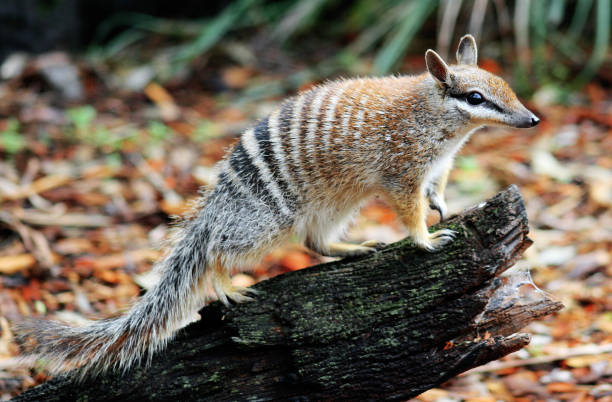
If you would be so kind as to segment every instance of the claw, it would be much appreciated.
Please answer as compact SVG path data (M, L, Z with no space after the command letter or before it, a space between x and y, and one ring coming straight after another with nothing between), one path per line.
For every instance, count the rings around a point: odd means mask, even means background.
M236 303L240 303L248 301L252 301L254 299L246 295L249 293L253 294L257 293L254 290L247 288L236 286L232 286L231 290L227 293L227 297Z
M451 243L455 239L456 233L449 229L442 229L430 234L426 238L422 239L414 239L415 243L421 248L430 252L436 251L445 245Z
M457 233L450 229L442 229L433 233L432 236L433 238L448 237L452 239L454 239Z
M246 294L256 295L258 292L254 289L230 285L229 282L229 277L227 281L214 282L213 287L216 293L218 298L227 308L231 305L230 300L236 303L240 303L255 300Z
M442 198L436 193L433 193L428 196L430 204L429 203L430 208L435 210L439 212L440 217L440 221L444 220L447 212L447 208L446 204Z
M439 205L431 204L429 205L431 209L436 210L439 214L440 218L440 222L442 222L444 219L445 218L444 213L442 209Z

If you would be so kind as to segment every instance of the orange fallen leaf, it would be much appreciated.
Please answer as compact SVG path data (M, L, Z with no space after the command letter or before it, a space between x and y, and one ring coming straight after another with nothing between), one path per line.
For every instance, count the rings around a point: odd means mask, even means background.
M97 270L105 270L123 267L129 264L138 264L144 261L154 261L158 259L160 255L159 251L148 249L141 249L123 253L114 254L102 257L96 258L89 256L80 258L75 261L75 266L82 267L92 267Z
M467 402L496 402L497 400L496 398L492 397L486 397L482 396L484 397L469 397L464 400Z
M290 251L280 260L280 264L290 270L298 270L306 267L311 265L311 260L309 256L302 252L298 251Z
M93 245L90 240L83 238L67 238L56 241L53 247L56 252L63 255L78 254L88 252L93 249Z
M173 98L167 90L157 83L152 82L144 88L144 92L150 100L154 102L159 109L162 120L169 121L175 120L180 116L180 111Z
M94 276L106 282L116 284L129 282L130 280L129 276L125 273L121 271L112 270L104 269L96 269L94 272Z
M188 212L192 209L192 206L188 201L178 202L163 200L160 203L160 207L162 211L169 215L181 216Z
M41 300L40 282L32 278L29 283L25 286L21 288L21 293L25 301Z
M563 393L569 392L576 391L576 387L575 384L563 382L555 382L547 384L546 388L548 392Z
M500 74L501 70L501 68L498 62L492 59L491 59L486 58L479 62L479 67L491 73L496 74Z
M94 166L83 168L82 178L86 179L105 178L114 176L118 172L119 168L115 166L109 165L94 165Z
M564 364L569 367L575 368L579 368L588 367L593 364L600 361L604 360L608 360L609 364L612 364L612 356L601 354L603 355L582 356L578 356L569 358L564 361Z
M240 67L232 66L222 70L222 78L225 84L229 87L235 89L240 89L246 86L250 77L252 76L252 70L248 69L244 67Z
M41 193L66 184L72 179L69 177L61 175L49 175L36 180L31 183L27 186L13 193L4 194L0 194L0 198L8 200L16 200L29 197L30 196Z
M361 211L362 215L369 219L373 220L381 224L390 224L394 222L396 218L396 214L388 207L381 205L377 204L373 204L366 207Z
M36 263L36 259L30 254L17 254L19 255L6 256L0 257L0 273L8 275L16 273L27 269L33 267Z

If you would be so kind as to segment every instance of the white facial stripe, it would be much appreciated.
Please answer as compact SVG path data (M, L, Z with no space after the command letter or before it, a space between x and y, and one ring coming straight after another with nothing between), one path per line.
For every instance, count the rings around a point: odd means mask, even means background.
M255 137L253 129L248 129L242 136L242 143L253 164L259 171L261 180L265 183L267 188L277 201L279 207L284 215L291 215L291 212L287 206L281 191L278 185L274 179L270 171L262 159L257 141Z
M478 120L489 121L487 120L498 121L506 121L506 116L502 113L497 112L496 110L479 105L475 106L461 100L457 100L456 103L458 109L465 112L469 116Z

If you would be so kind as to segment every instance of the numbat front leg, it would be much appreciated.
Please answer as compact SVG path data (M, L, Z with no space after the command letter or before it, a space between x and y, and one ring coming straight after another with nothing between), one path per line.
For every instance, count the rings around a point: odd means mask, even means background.
M444 194L450 170L452 166L452 162L449 162L440 177L435 178L427 187L425 193L431 209L437 210L440 216L440 221L443 221L447 215L447 206L444 198Z
M449 229L442 229L432 233L428 233L426 222L426 214L427 202L422 191L419 190L408 193L402 193L392 192L389 196L393 204L403 223L408 230L410 235L417 246L428 251L434 251L449 243L454 239L455 233Z

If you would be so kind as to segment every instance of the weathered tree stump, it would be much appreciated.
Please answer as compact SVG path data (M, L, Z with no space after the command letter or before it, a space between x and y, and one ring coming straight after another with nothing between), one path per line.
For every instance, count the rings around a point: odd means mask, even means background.
M486 202L440 224L457 232L457 240L440 251L432 253L414 248L406 239L370 256L333 262L278 276L254 286L259 292L255 301L226 308L215 302L201 310L202 320L188 326L147 368L140 367L124 374L110 374L78 384L68 376L56 378L19 396L15 400L182 400L265 400L408 399L464 371L516 351L529 343L528 334L513 334L532 320L562 308L561 304L532 288L517 274L508 278L499 278L532 242L528 237L528 223L522 199L516 187L512 186Z

